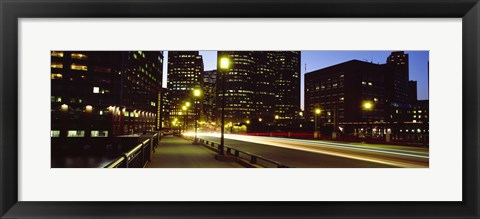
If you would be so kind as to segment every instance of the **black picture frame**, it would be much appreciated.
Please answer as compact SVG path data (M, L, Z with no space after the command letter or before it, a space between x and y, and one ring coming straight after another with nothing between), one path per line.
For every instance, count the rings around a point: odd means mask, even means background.
M0 151L1 161L0 214L2 218L74 218L113 218L117 217L126 218L276 218L444 218L480 218L479 204L479 128L479 97L480 7L478 0L289 0L174 0L145 0L141 1L129 0L110 1L78 0L0 0L1 25L0 86ZM18 76L18 18L76 18L78 17L99 18L167 17L206 17L219 18L228 17L285 18L336 17L403 18L462 18L463 56L462 72L463 128L463 202L457 202L22 202L18 201ZM218 192L212 185L211 192Z

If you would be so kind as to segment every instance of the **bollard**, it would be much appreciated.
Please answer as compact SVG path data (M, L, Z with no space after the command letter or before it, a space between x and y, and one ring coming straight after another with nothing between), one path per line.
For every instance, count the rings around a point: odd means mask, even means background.
M257 160L255 156L251 156L250 164L251 163L252 164L256 164L256 160Z

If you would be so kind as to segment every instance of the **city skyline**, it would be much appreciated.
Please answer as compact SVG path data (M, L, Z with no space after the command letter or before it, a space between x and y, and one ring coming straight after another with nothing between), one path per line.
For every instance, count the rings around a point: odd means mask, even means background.
M422 100L422 90L428 91L428 52L382 51L351 52L337 51L260 51L51 51L51 164L53 168L76 167L140 168L204 167L326 167L397 167L424 168L429 166L429 100ZM191 150L203 154L200 162L179 162L178 157L191 155ZM401 146L403 151L392 156L390 150ZM179 160L197 159L191 157ZM169 88L162 87L165 82Z
M370 62L377 64L384 64L392 51L390 50L386 51L301 51L301 108L304 109L304 77L306 73L322 69L331 66L352 60L356 60ZM404 52L410 56L409 64L410 80L418 81L418 100L428 100L428 73L429 51L406 51ZM204 70L215 70L217 63L217 51L213 50L198 51L203 58ZM164 51L164 72L168 72L166 64L168 59L168 51ZM162 86L166 88L166 81L167 75L164 73ZM305 63L306 65L306 71L305 71Z

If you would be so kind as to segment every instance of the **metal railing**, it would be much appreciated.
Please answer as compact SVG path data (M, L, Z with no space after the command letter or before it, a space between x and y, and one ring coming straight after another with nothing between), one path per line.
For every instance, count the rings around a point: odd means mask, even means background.
M245 151L240 150L236 148L230 146L224 145L224 149L226 154L239 158L241 158L247 160L251 164L256 164L265 167L289 168L290 167L285 165L280 162L258 155ZM220 147L219 143L202 139L197 137L198 142L204 145L212 148L218 151Z
M134 148L127 152L117 159L105 166L105 168L143 168L150 161L150 157L151 153L157 145L159 141L160 136L157 132L156 134L140 143L135 146Z

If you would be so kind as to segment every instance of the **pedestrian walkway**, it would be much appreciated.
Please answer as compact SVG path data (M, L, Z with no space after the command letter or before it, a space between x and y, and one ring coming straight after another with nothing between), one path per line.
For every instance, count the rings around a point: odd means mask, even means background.
M239 168L244 167L234 161L219 161L214 158L215 153L201 145L193 145L191 141L174 136L164 136L155 150L151 162L147 163L146 168Z

